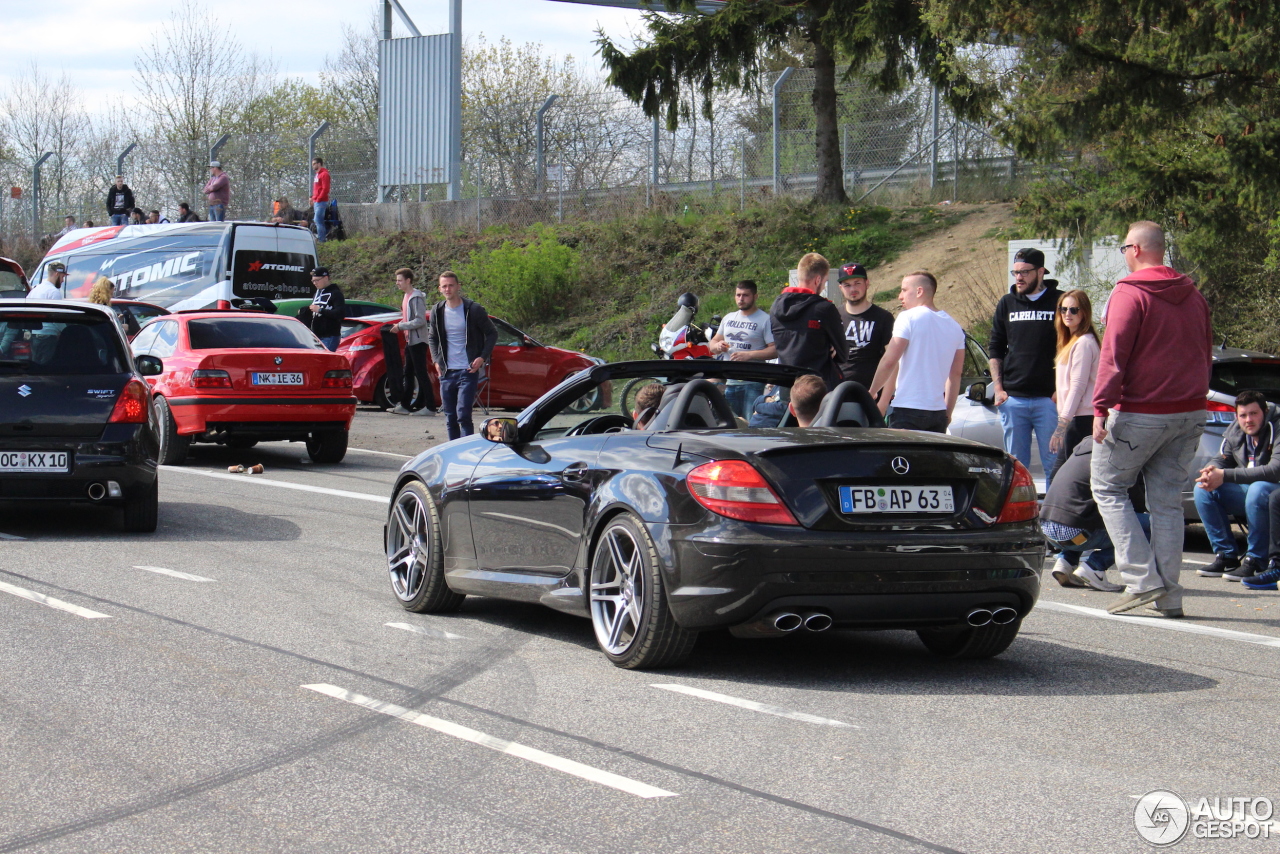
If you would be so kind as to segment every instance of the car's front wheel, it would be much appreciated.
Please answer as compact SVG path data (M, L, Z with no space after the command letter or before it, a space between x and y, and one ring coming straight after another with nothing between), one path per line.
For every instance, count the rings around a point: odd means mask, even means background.
M344 458L348 445L348 431L344 429L319 431L311 433L306 440L306 447L309 455L314 463L338 463Z
M411 481L400 490L392 501L386 532L385 549L392 588L403 608L414 613L443 613L459 610L466 596L450 590L444 577L441 533L438 512L428 490L421 482Z
M1009 647L1020 631L1021 619L1002 625L991 623L978 627L934 629L921 629L917 631L918 637L929 650L939 657L953 659L978 659L994 657Z
M610 520L599 536L591 562L589 588L591 618L599 646L614 665L630 669L647 669L678 665L692 652L698 633L684 629L676 622L668 604L655 546L641 522L630 514L623 513Z
M166 465L179 465L185 461L191 444L191 437L178 434L176 422L171 409L164 398L157 396L154 403L155 413L160 435L159 463Z

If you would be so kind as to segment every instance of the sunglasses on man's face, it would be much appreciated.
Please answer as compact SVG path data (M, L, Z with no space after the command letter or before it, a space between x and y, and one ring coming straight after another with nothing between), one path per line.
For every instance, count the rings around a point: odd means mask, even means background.
M1079 314L1081 310L1079 307L1066 306L1062 306L1059 310L1062 314L1068 314L1074 316Z

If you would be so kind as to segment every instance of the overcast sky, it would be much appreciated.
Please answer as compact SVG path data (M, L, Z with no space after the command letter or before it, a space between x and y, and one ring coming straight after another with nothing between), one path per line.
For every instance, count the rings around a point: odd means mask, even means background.
M5 45L0 54L0 94L8 90L10 81L34 60L45 73L55 78L64 70L85 96L90 111L111 101L134 102L134 58L181 4L196 0L0 0ZM382 6L377 0L300 0L286 3L273 0L221 0L204 4L246 49L273 56L281 73L315 83L326 56L336 56L342 45L342 24L366 28L373 10ZM640 24L638 12L544 0L463 0L463 37L482 35L492 43L505 36L517 43L540 42L552 56L572 55L586 68L598 68L593 41L597 27L623 40ZM423 36L447 31L448 0L400 0ZM396 18L396 36L410 35Z

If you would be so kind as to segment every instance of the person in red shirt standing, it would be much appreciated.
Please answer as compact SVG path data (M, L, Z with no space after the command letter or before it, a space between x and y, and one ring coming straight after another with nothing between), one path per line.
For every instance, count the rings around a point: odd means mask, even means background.
M1095 449L1091 461L1092 492L1116 552L1116 564L1126 585L1125 593L1106 610L1115 615L1149 604L1159 616L1182 617L1182 587L1177 583L1181 571L1184 525L1181 497L1204 426L1204 414L1212 363L1212 329L1208 304L1191 279L1164 265L1165 239L1159 224L1145 221L1132 224L1121 248L1130 273L1118 282L1110 298L1093 400ZM1150 541L1143 534L1128 493L1139 477L1144 478L1151 530Z
M312 202L318 242L324 242L327 236L326 217L330 202L330 173L324 165L322 158L316 157L312 162L312 167L315 172L311 197Z

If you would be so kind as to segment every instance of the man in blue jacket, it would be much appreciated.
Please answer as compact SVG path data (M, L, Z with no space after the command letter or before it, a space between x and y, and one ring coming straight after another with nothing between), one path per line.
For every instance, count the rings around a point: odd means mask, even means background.
M439 373L442 408L445 413L449 440L474 433L472 413L481 368L488 363L497 340L497 331L484 306L462 297L460 281L453 271L445 271L439 276L438 289L444 299L433 307L428 324L428 344Z

